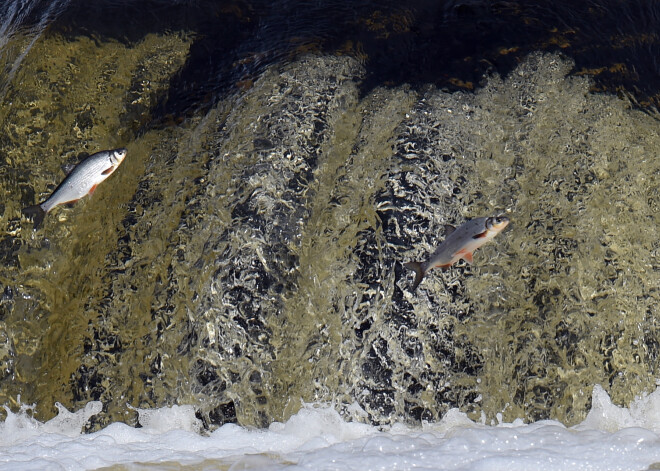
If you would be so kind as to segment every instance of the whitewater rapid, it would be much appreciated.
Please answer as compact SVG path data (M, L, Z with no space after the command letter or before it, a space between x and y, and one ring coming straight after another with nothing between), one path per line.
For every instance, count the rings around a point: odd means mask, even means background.
M229 423L206 435L200 433L201 426L191 406L138 410L141 429L117 422L95 433L83 434L79 431L89 417L101 410L101 402L90 402L84 409L71 413L58 404L59 415L44 424L30 417L31 408L24 405L19 413L8 412L8 417L0 426L0 469L17 471L36 470L90 470L113 466L120 469L336 470L530 470L636 470L653 469L660 461L660 391L639 397L626 408L615 406L605 391L598 385L593 388L592 407L586 419L576 426L568 427L557 421L545 420L527 424L520 420L487 424L484 419L476 422L454 408L438 422L412 427L403 424L381 427L346 421L328 404L307 404L285 423L275 422L266 429L249 429Z

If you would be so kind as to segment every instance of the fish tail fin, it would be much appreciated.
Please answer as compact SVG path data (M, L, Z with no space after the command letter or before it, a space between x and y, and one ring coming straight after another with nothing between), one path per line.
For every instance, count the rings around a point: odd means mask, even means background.
M37 230L42 223L46 213L38 203L37 205L30 206L23 209L22 211L25 216L33 220L33 230Z
M423 264L418 262L409 262L404 264L404 267L415 272L415 279L412 286L411 290L413 293L421 282L425 274L425 270Z

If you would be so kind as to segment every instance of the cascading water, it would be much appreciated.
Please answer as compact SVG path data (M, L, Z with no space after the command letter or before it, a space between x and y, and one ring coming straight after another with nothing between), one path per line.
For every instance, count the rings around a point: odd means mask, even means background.
M657 266L657 120L613 96L592 94L590 79L571 76L572 61L556 54L530 54L510 74L485 76L479 89L469 93L402 84L363 89L369 75L367 65L346 55L308 54L272 65L185 119L175 114L151 127L151 113L181 76L195 41L193 32L147 32L134 41L51 33L23 43L19 33L8 33L7 51L16 43L22 60L5 92L0 123L0 191L9 196L0 202L0 386L0 403L35 402L37 417L52 417L56 401L73 410L100 399L104 410L92 419L94 428L118 420L136 423L136 409L190 403L208 428L228 422L260 426L292 416L305 400L333 403L345 416L378 424L438 420L452 407L491 419L504 411L505 419L553 417L572 424L584 418L593 384L603 384L620 404L653 387L659 362L656 336ZM87 152L126 145L128 158L95 195L71 209L58 209L36 233L20 211L50 192L62 177L60 165ZM411 275L401 264L431 252L441 239L442 225L502 212L513 220L508 230L475 255L475 264L432 273L414 295L410 292Z

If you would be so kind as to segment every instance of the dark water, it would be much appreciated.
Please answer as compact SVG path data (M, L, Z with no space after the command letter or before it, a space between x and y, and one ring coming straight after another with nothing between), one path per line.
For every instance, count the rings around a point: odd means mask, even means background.
M171 83L166 96L156 105L155 116L178 115L192 108L206 106L232 89L246 87L270 64L287 61L309 52L352 55L364 63L367 77L361 85L364 93L377 85L432 84L452 90L459 89L473 90L483 82L484 74L495 73L505 75L533 50L561 51L575 60L575 73L595 75L597 89L630 93L644 105L657 104L660 79L658 24L660 13L658 4L648 1L552 2L420 1L398 2L320 2L306 1L290 2L160 1L90 1L70 1L50 29L72 36L81 34L130 42L137 41L147 33L183 30L194 34L195 38L185 65ZM46 9L45 2L34 10L33 16Z
M234 421L259 427L289 417L305 401L333 402L347 417L374 422L438 420L451 406L492 419L499 412L532 420L551 417L573 424L586 414L592 384L604 383L614 400L624 402L653 386L660 359L656 335L658 182L656 100L659 17L654 2L553 3L539 2L223 2L185 1L5 2L0 157L1 204L0 403L36 403L39 417L51 417L56 400L73 409L97 399L105 404L94 428L118 420L135 423L131 408L191 403L208 427ZM469 266L429 277L413 297L401 262L433 250L443 224L503 211L512 216L511 228ZM46 196L60 179L59 165L101 148L128 146L129 158L93 198L49 216L42 231L33 232L19 209Z

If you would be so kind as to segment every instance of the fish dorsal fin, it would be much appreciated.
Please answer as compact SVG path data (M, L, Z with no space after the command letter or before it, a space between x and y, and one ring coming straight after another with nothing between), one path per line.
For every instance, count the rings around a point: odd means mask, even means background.
M447 224L445 226L444 224L445 233L445 237L447 237L457 229L454 226Z
M76 166L75 164L67 163L68 164L63 164L61 167L65 174L68 175L71 173Z

